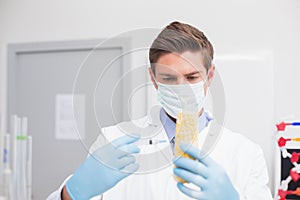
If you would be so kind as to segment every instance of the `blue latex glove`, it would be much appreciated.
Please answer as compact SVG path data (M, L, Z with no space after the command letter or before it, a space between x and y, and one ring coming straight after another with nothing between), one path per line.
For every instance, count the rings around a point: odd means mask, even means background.
M139 164L135 163L136 159L132 154L134 153L138 153L140 150L134 142L138 140L140 136L133 137L127 136L123 136L115 140L110 144L105 145L99 148L89 156L81 166L77 170L71 178L67 181L66 186L67 191L70 197L74 200L85 200L101 194L108 190L114 186L120 181L134 172L139 168Z
M178 181L177 186L181 192L190 197L195 199L208 200L238 200L239 198L238 193L233 186L230 179L227 174L225 170L212 159L207 156L204 158L200 157L201 151L193 146L181 143L180 147L183 151L191 156L197 160L181 157L174 160L174 164L177 166L174 169L174 174L179 177L180 177L188 182L193 184L200 188L198 190L192 189L183 184Z

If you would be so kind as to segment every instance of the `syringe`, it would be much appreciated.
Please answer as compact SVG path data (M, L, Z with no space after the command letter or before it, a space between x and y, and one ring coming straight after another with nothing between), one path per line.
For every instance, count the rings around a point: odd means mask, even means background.
M138 142L137 140L137 145L142 146L151 145L155 145L163 143L166 143L167 141L168 140L163 140L152 138L154 139L150 138L152 139L143 139L141 138Z

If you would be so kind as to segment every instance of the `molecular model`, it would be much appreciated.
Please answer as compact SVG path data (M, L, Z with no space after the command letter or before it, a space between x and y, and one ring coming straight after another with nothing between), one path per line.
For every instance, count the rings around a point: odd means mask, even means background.
M300 138L287 138L280 136L279 132L284 132L287 125L288 126L300 126L300 122L294 122L290 123L280 122L282 123L276 125L277 131L277 143L281 151L282 157L285 158L289 158L290 162L293 164L293 168L290 170L289 175L285 180L282 180L278 190L278 199L282 200L286 200L286 196L289 195L296 195L300 197L300 187L293 191L292 190L288 190L288 186L291 181L296 182L300 179L300 163L298 163L300 155L300 153L295 152L289 153L285 147L287 143L292 141L295 142L300 142Z

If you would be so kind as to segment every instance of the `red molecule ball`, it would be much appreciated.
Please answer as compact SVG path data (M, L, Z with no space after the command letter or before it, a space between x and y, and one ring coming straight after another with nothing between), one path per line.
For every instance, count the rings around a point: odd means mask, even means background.
M280 200L286 200L286 198L287 192L281 189L278 190L278 195L280 198Z
M290 139L286 139L282 137L280 137L280 140L279 138L278 143L279 147L282 147L286 145L286 142L292 140Z
M290 173L290 175L293 181L296 182L297 182L300 177L300 175L295 171L291 170Z
M278 131L284 131L286 126L286 123L285 122L281 122L281 123L276 125Z
M293 164L293 162L298 162L299 158L300 155L298 153L294 152L293 152L291 157L290 160Z

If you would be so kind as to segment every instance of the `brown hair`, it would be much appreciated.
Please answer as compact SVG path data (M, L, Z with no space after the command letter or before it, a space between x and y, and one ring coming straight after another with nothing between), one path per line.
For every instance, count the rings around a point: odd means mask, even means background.
M194 27L190 25L175 21L171 23L163 29L157 37L153 42L150 48L149 53L149 59L152 70L155 75L155 64L159 58L163 55L170 53L178 53L180 54L186 51L190 51L194 52L199 51L202 53L204 60L204 66L208 72L209 68L210 69L213 58L214 51L212 45L203 32Z

